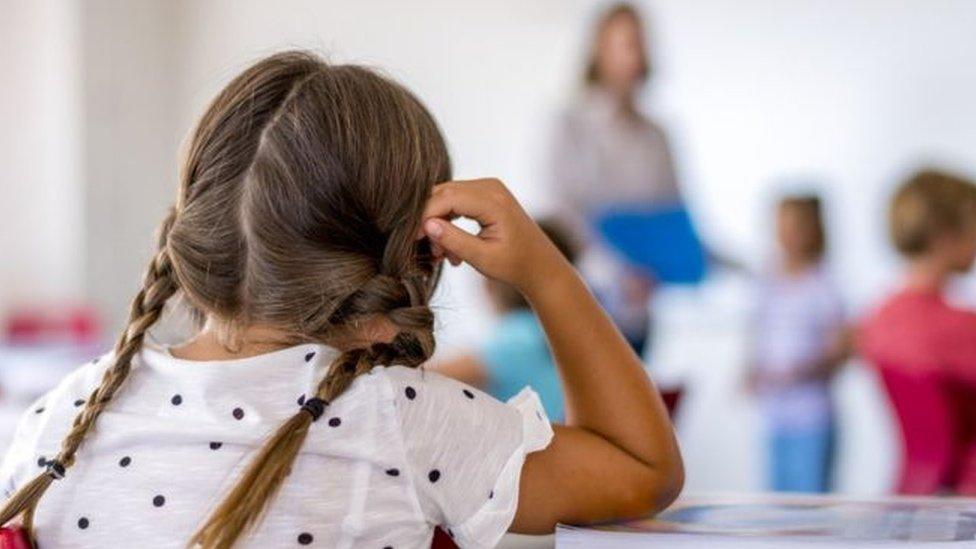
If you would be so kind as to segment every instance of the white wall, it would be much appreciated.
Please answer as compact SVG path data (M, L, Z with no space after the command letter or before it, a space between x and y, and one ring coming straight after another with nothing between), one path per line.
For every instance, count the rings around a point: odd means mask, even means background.
M0 308L30 301L50 301L76 297L82 288L80 275L83 254L81 233L79 132L80 73L78 63L79 34L77 12L73 3L54 0L23 2L0 0L0 74L4 75L0 89L0 254Z
M142 273L154 250L153 232L177 194L177 150L181 133L177 120L176 88L179 77L175 61L180 52L176 36L176 5L170 2L125 2L117 0L84 0L81 20L83 49L84 83L83 101L85 122L82 145L84 158L85 272L87 294L106 314L108 327L114 333L126 318L130 301L140 287Z

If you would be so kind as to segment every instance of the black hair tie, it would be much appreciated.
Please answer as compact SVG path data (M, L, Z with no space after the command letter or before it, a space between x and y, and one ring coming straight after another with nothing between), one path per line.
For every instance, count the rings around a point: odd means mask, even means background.
M52 460L47 463L47 473L52 479L57 480L63 479L65 475L66 470L63 464L56 460Z
M322 399L316 398L310 398L312 399L307 399L301 407L301 410L308 413L312 418L313 422L319 419L324 414L324 410L328 403Z

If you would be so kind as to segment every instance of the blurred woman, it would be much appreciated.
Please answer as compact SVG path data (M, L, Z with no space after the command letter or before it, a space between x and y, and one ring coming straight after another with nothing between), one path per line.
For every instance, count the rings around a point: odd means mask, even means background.
M588 221L608 208L622 204L650 206L675 204L681 201L666 137L661 128L637 109L637 97L652 73L646 46L641 16L631 4L621 3L610 7L598 18L584 75L584 90L558 120L552 148L551 167L554 188L559 194L564 208L563 213L586 250L580 267L605 306L637 352L643 351L649 330L649 299L653 283L649 275L627 266L602 247L596 245Z

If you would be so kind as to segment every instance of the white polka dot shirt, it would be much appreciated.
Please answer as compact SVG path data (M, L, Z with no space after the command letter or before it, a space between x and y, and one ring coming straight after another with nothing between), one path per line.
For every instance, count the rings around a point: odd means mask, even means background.
M380 367L357 379L347 392L326 407L321 418L314 423L291 472L260 524L237 544L241 547L317 547L428 548L435 525L444 528L460 547L493 547L510 525L516 509L519 478L525 455L549 445L553 432L536 394L528 389L506 403L435 373L394 366ZM235 481L260 443L309 398L337 351L321 345L302 345L243 360L200 362L176 359L165 349L148 347L134 359L132 372L79 450L76 463L62 480L54 482L38 508L34 524L40 547L185 547L187 540ZM0 483L8 495L39 472L56 455L63 435L112 360L105 356L77 370L26 411L0 470Z

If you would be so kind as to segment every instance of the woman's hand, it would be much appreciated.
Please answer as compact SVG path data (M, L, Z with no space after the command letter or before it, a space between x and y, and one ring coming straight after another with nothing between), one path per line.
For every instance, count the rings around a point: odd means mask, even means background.
M423 215L422 231L432 242L435 255L445 257L456 265L461 261L467 262L484 275L512 285L524 293L531 293L553 274L571 267L558 250L523 209L502 182L496 179L478 179L467 181L448 182L436 185ZM474 219L481 227L476 236L454 225L449 221L459 217Z

